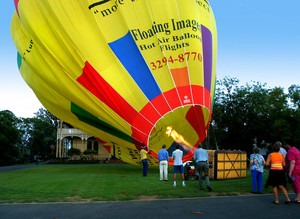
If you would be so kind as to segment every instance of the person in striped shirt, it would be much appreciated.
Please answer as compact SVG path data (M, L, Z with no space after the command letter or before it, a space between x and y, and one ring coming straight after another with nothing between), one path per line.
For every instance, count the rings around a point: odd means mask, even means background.
M285 164L285 160L283 156L279 151L280 149L280 145L276 143L272 146L273 152L274 153L269 154L267 159L266 164L268 167L270 164L270 169L268 178L265 187L272 186L275 199L273 202L275 204L279 204L278 193L278 186L282 191L283 193L286 198L285 204L289 204L291 201L288 195L286 188L286 177L284 169Z

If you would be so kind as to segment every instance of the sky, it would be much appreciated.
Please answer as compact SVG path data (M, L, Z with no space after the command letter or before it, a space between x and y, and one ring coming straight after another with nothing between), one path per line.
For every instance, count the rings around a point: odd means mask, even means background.
M270 88L279 87L287 88L293 84L300 85L300 14L298 11L300 7L300 0L294 0L286 1L276 0L209 0L215 16L217 27L218 43L217 66L217 79L223 79L225 76L234 77L240 80L240 86L252 81L264 83ZM43 107L32 91L22 78L19 72L17 64L17 51L12 40L10 32L10 24L12 16L15 10L13 0L5 0L1 2L0 13L0 44L1 48L0 53L0 110L10 110L18 117L22 117L26 118L33 117L39 108Z

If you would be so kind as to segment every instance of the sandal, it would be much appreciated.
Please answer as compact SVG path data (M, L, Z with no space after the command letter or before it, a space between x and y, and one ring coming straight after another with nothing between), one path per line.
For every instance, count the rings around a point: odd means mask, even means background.
M293 200L292 203L300 204L300 201L298 200Z
M290 204L292 202L290 201L285 201L285 204Z
M278 203L276 202L275 201L274 199L273 204L279 205L279 201Z

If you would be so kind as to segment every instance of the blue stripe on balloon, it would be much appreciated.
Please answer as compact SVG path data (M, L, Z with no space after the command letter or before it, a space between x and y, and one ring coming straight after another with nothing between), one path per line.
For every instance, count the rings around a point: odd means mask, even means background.
M125 36L113 42L109 43L109 45L112 50L125 68L146 96L150 101L161 94L161 92L153 76L139 50L129 31Z

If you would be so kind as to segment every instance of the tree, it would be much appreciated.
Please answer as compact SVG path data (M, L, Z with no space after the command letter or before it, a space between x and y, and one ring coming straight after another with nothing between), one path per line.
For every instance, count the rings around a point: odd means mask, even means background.
M37 118L47 122L53 127L57 127L58 125L58 118L52 114L46 109L42 108L40 108L38 112L35 113L35 118Z
M17 146L19 158L20 163L28 163L30 159L29 154L30 156L30 150L29 143L31 130L32 128L31 119L27 118L19 118L19 121L17 125L20 135L21 141Z
M290 100L291 98L291 102L295 105L293 106L297 107L299 110L300 106L300 86L298 85L291 85L288 89Z
M11 111L5 110L4 111L0 111L0 165L10 165L16 162L17 156L17 150L16 145L21 142L20 141L20 137L19 132L17 127L18 119Z
M283 142L291 138L292 134L290 123L291 109L289 108L288 99L288 95L284 93L284 89L279 87L274 87L268 94L268 102L270 118L270 139L273 143L274 142L278 140Z
M56 126L57 128L57 123L58 119L53 115L45 109L42 108L36 113L34 118L21 118L18 126L20 131L22 134L22 147L20 147L27 156L30 156L31 161L34 155L39 155L43 159L48 159L53 156L52 152L51 145L56 145L57 131Z
M31 131L30 132L29 146L31 150L31 154L32 158L35 154L37 154L43 159L48 159L52 151L51 150L51 145L55 144L56 142L56 128L54 127L46 121L36 118L32 118L30 119L32 127Z
M292 140L297 143L298 143L299 149L300 147L300 106L300 86L298 85L291 85L288 90L290 99L293 104L294 108L291 111L291 117L290 121L292 133L293 133L291 139Z
M289 103L289 97L293 99L294 105L298 100L298 87L294 86L289 89L289 95L285 94L283 88L277 87L271 89L266 87L266 85L259 82L255 82L247 83L246 86L239 86L239 81L234 78L225 77L222 81L217 81L217 87L215 95L215 100L209 134L213 133L213 138L216 142L220 149L234 149L246 151L251 154L254 145L261 147L265 146L279 140L284 142L291 138L295 141L300 140L300 131L298 131L300 127L300 112L296 109L291 109Z

